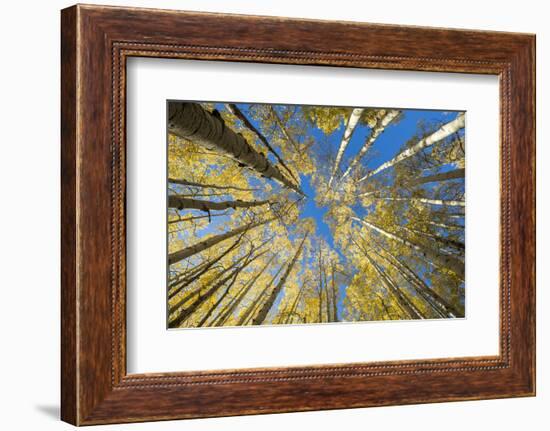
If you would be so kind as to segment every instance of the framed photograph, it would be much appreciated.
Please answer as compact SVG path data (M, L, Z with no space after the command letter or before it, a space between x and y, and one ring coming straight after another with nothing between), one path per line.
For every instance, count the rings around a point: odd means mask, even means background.
M168 329L180 328L350 322L390 320L460 318L465 316L464 256L465 206L465 112L396 109L230 103L204 103L168 101ZM437 143L437 151L427 149Z
M81 5L62 10L62 420L82 425L528 396L535 395L535 39L534 35Z

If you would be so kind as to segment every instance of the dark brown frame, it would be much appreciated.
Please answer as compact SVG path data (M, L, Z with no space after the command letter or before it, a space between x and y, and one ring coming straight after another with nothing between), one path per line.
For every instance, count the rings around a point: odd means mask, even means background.
M61 415L63 420L78 425L297 411L526 396L535 395L535 35L230 15L78 5L62 11L61 43L62 49L62 150L62 378ZM500 355L493 357L471 357L430 360L257 369L127 375L125 363L125 66L128 56L136 56L408 70L492 74L500 76L501 135L501 210Z

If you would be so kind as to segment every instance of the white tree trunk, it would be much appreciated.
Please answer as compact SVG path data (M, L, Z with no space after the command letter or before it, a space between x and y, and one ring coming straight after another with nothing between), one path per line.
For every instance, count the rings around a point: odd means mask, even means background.
M360 197L364 197L374 195L378 193L378 191L369 191L371 192L366 192L358 194L357 196Z
M290 175L294 181L298 182L298 179L296 177L276 151L270 144L266 137L251 123L243 112L234 104L228 103L226 105L229 111L234 115L242 122L244 126L251 130L274 156Z
M345 179L366 154L372 145L375 141L384 131L387 126L400 114L400 110L389 110L385 116L378 120L376 124L373 128L370 134L364 143L362 147L356 156L351 162L349 166L340 179Z
M168 198L168 206L179 210L186 209L195 209L207 212L214 210L222 210L240 208L248 208L260 206L267 204L269 200L253 201L232 200L230 201L209 201L194 199L179 195L170 195Z
M223 186L193 182L181 179L169 178L168 181L170 183L193 187L208 188L224 190L249 191L259 191L259 188L244 188L233 186Z
M273 221L276 218L270 218L270 219L263 221L243 226L222 234L215 235L207 239L196 244L170 254L168 260L169 266L191 256L234 236L246 231Z
M245 325L253 313L256 309L266 293L273 284L277 278L284 267L283 263L272 277L270 281L256 297L254 300L243 313L239 319L239 320L235 326L240 326Z
M173 320L169 322L169 327L178 327L205 302L209 299L226 283L231 280L232 280L228 288L229 290L236 277L255 259L250 259L251 251L247 256L244 263L227 276L216 283L204 293L199 293L196 299L188 306L181 311ZM208 318L212 310L220 304L216 303L211 309L205 317ZM202 324L205 321L204 316L200 323Z
M422 184L441 181L446 181L456 179L464 178L465 174L465 169L461 168L460 169L456 169L448 171L448 172L431 175L416 178L408 183L409 186Z
M272 262L277 255L273 254L264 266L246 283L238 293L234 300L224 308L216 318L214 323L209 326L221 326L225 323L254 285L258 279L265 271Z
M287 130L281 119L273 107L270 107L270 113L273 118L281 131L290 144L291 144L295 151L299 153L299 148L296 142Z
M449 224L436 222L432 221L428 221L427 223L434 226L442 228L448 230L457 230L464 229L464 226L457 224Z
M446 268L452 271L464 280L464 262L453 256L440 254L437 250L427 246L416 244L392 233L388 232L381 228L371 223L353 216L352 219L361 223L385 237L393 240L409 247L429 259L435 264L440 267Z
M303 191L284 176L278 168L270 163L264 154L257 151L248 143L244 137L227 127L221 116L212 114L204 109L198 103L169 103L168 129L171 134L191 141L211 150L216 150L232 158L241 164L259 173L265 177L275 180L303 195Z
M465 113L459 113L456 119L446 124L429 136L420 140L417 144L405 150L390 160L384 163L377 168L367 174L359 180L359 182L363 181L396 164L412 156L421 151L425 148L434 144L446 138L461 129L465 126Z
M419 235L429 239L437 242L443 246L449 247L462 253L465 251L465 246L462 242L443 237L439 236L435 234L421 231L421 230L409 228L406 226L401 226L402 229L408 232L414 236Z
M198 279L207 272L217 263L234 249L235 249L240 242L243 237L238 237L234 243L229 247L225 251L215 258L208 261L194 268L184 277L182 277L170 283L169 290L168 299L172 298L178 294L186 287Z
M434 290L428 286L424 280L408 265L404 261L399 259L391 253L388 253L387 250L382 247L383 250L387 252L390 257L402 270L406 272L415 280L418 287L419 287L436 302L440 308L450 317L455 317L459 316L464 315L463 311L458 311L455 307L451 305Z
M346 149L350 141L354 131L364 111L364 108L355 108L351 113L346 125L345 131L337 153L330 179L329 178L328 186L330 187L338 170L341 160Z
M283 289L284 285L298 258L301 253L303 246L308 235L306 234L303 239L294 256L290 263L289 263L285 272L281 277L279 281L266 302L261 308L252 322L253 325L261 325L264 321L267 315L275 302L276 298L281 290Z
M407 201L415 203L421 203L434 205L449 206L458 206L465 207L465 201L449 200L434 199L424 198L405 198L387 197L385 198L375 198L380 200L395 201Z
M413 319L424 319L424 317L418 309L394 282L389 276L388 274L381 270L377 263L371 258L369 254L365 252L364 254L369 262L373 267L376 271L380 278L383 282L388 290L392 293L401 307L406 310L407 314Z
M395 268L400 274L427 303L429 304L433 311L441 317L457 317L458 313L434 291L428 287L424 281L411 269L392 254L388 252L384 249L389 256L389 258L375 251L375 253Z

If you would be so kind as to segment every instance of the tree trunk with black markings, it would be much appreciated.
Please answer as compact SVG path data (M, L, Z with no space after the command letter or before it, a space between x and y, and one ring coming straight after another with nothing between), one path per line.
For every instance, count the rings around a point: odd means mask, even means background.
M276 180L291 189L303 195L303 191L299 187L288 180L277 167L271 164L265 155L255 150L241 134L235 132L227 126L219 114L209 112L196 103L173 102L169 104L168 123L168 132L174 135L205 147L210 150L215 150L230 157L240 164L260 173L264 177Z
M257 314L252 323L254 325L261 325L264 321L266 317L275 302L276 298L283 287L301 252L306 239L308 235L306 233L291 262L289 263L285 272L279 281L266 302Z

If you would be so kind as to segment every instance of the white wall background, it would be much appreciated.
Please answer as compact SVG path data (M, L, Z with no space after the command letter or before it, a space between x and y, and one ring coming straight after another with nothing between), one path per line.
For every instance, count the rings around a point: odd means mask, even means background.
M2 59L0 70L0 184L2 196L0 216L0 313L2 345L0 357L0 400L1 404L0 427L11 430L25 429L58 430L71 428L57 419L59 407L59 37L59 10L71 4L67 0L4 2L0 16ZM192 430L252 430L299 429L334 430L349 428L428 430L467 430L487 427L504 431L521 429L544 430L550 422L550 367L549 318L550 296L544 292L550 274L543 266L549 257L550 231L542 222L550 217L550 194L543 188L550 186L550 172L540 168L550 162L550 150L543 143L549 140L550 127L544 120L550 116L549 88L550 80L550 34L544 2L535 0L482 2L478 0L455 2L394 0L388 3L342 0L335 2L280 0L249 1L243 0L148 0L103 1L109 4L312 18L528 32L537 33L538 212L538 397L531 398L272 415L100 427L95 429Z

